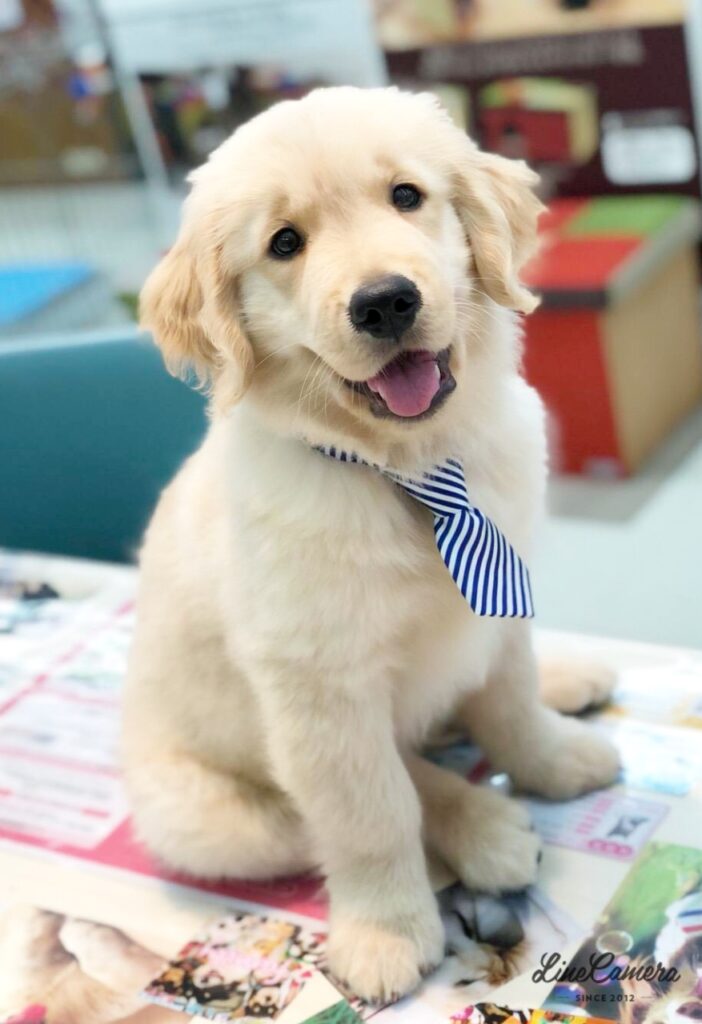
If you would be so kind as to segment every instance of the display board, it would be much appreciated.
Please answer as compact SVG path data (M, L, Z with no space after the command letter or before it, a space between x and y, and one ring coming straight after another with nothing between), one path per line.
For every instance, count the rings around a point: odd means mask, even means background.
M519 18L512 23L513 37L432 43L387 53L392 79L413 88L437 86L454 91L454 105L465 109L465 126L483 147L510 157L526 159L541 172L545 196L625 194L641 191L673 192L701 196L699 124L699 25L702 4L687 25L678 20L665 24L619 24L609 29L566 31L518 36ZM558 24L576 27L577 21L564 21ZM605 2L592 10L608 9Z

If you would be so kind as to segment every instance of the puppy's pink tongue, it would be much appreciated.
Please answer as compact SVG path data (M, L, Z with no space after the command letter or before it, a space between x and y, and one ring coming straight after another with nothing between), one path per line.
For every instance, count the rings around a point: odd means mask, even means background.
M401 356L388 365L379 373L366 382L369 388L381 396L391 411L397 416L410 417L420 415L428 410L440 386L440 372L434 354L426 351L415 351Z

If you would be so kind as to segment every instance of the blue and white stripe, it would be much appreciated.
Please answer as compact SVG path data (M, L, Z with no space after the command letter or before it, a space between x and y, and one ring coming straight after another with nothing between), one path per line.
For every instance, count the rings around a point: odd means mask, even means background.
M449 459L417 481L376 465L372 467L395 483L433 513L436 543L442 558L460 591L475 613L480 616L531 618L534 613L528 569L495 524L469 501L462 464L454 459ZM319 446L317 450L338 461L370 466L354 453L348 453L331 446Z

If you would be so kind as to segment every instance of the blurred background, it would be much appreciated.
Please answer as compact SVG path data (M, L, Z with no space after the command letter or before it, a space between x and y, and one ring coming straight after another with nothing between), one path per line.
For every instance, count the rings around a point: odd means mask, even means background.
M548 512L533 573L540 625L612 636L702 647L702 343L699 278L702 109L702 0L278 0L0 0L0 547L131 561L159 489L201 437L205 422L203 398L166 375L157 352L135 329L136 296L147 272L174 238L187 174L239 124L270 104L322 84L399 85L436 91L456 120L486 148L528 160L540 171L549 208L542 225L542 249L526 272L544 303L526 323L524 373L541 391L549 409L553 470Z

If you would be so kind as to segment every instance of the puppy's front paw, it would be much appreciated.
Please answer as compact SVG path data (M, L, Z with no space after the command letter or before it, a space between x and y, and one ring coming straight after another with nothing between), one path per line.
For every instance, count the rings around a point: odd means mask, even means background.
M451 809L451 817L432 839L442 856L458 875L465 887L487 893L504 893L522 890L535 881L541 845L539 837L532 831L527 811L514 801L489 788L466 785L464 798Z
M586 723L558 717L555 721L551 732L535 743L532 757L525 757L517 770L511 773L517 786L536 795L555 800L567 800L593 790L605 787L616 781L621 765L619 755L611 741Z
M589 707L600 705L609 699L617 681L617 673L603 663L587 659L562 658L547 660L539 664L540 692L543 703L556 710L566 714L575 714Z
M386 1003L393 1002L415 989L425 975L442 961L444 949L444 933L437 906L418 916L411 915L388 921L365 920L342 916L334 917L327 946L328 964L332 974L355 995L371 1003Z

